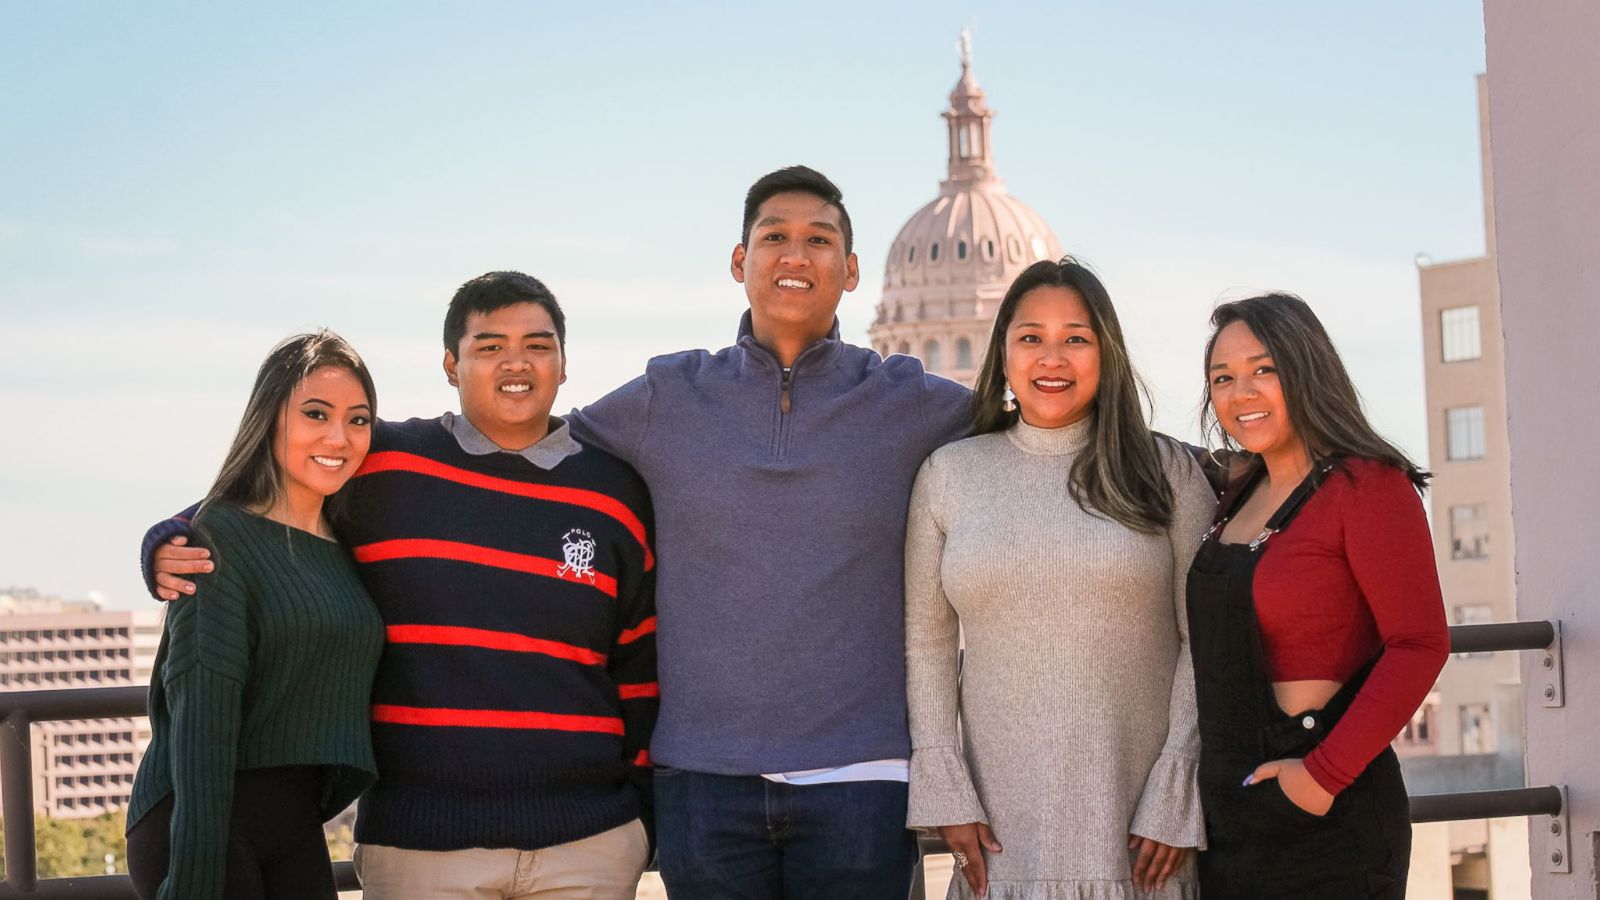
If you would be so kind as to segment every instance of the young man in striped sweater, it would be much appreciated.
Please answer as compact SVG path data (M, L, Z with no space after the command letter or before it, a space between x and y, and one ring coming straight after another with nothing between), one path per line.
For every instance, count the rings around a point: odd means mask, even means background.
M565 320L559 305L541 282L520 273L498 271L467 282L452 299L444 326L445 373L460 395L462 414L377 424L368 460L339 496L335 524L386 624L387 643L374 685L372 719L379 780L360 801L357 864L368 900L406 900L443 897L508 898L586 890L585 897L630 898L649 856L652 797L648 745L656 714L653 529L649 496L635 471L603 451L580 445L550 412L564 374ZM212 566L203 549L186 547L187 516L155 526L145 539L159 597L194 588L180 577Z

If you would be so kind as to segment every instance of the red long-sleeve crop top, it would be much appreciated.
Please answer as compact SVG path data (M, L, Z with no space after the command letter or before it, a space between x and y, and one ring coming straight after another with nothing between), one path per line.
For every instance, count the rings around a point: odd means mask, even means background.
M1274 682L1319 679L1345 682L1373 657L1382 654L1344 716L1304 761L1310 775L1334 795L1346 788L1402 729L1429 692L1448 655L1449 639L1429 529L1419 496L1406 475L1393 466L1365 459L1348 459L1330 474L1284 531L1273 536L1253 576L1254 601L1270 676Z

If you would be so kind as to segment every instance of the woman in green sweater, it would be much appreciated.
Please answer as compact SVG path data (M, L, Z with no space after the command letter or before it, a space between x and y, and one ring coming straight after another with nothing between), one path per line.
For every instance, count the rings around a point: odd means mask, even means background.
M369 447L376 400L372 380L359 356L341 337L325 331L291 337L275 347L261 367L233 445L196 518L196 535L223 565L195 578L199 590L170 603L148 703L153 735L137 775L129 808L128 860L135 886L144 900L239 900L243 898L334 898L336 894L322 828L377 777L369 733L369 695L384 636L382 621L359 581L352 560L330 531L324 503L357 471Z

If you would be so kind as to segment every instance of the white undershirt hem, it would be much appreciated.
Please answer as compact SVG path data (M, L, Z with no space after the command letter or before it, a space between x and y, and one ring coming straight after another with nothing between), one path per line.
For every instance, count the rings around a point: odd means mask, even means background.
M909 782L909 759L882 759L836 767L767 774L760 776L771 781L803 786L820 784L869 781Z

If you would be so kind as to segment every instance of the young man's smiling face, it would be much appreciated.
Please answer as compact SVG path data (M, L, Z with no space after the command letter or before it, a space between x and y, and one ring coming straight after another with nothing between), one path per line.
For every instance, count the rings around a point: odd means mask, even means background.
M859 276L856 254L847 251L840 210L814 194L795 191L776 194L761 204L745 242L734 248L731 269L734 278L745 286L757 335L823 337L830 329L843 292L855 289Z
M463 416L484 435L504 449L519 450L541 440L548 431L549 417L559 385L565 380L563 351L550 313L537 303L523 301L488 312L474 312L467 317L464 334L455 353L445 352L444 368L450 383L458 388Z

